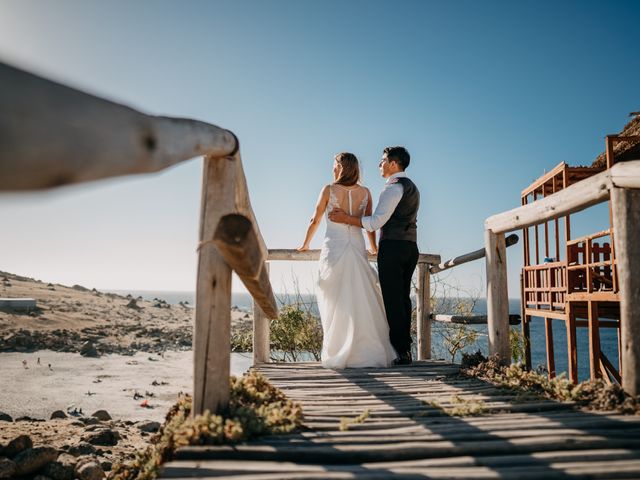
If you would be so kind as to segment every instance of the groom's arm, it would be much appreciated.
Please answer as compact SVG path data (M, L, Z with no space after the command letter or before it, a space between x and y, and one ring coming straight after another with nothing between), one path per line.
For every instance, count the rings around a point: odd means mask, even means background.
M349 215L341 209L335 209L328 214L329 219L334 222L351 225L362 228L369 232L372 232L381 228L388 220L397 206L401 199L403 194L403 186L399 183L387 183L380 195L379 201L374 213L370 216L357 217Z
M397 183L388 183L380 194L379 201L373 214L369 216L362 217L361 224L366 231L371 232L378 230L387 222L395 210L403 195L403 184Z

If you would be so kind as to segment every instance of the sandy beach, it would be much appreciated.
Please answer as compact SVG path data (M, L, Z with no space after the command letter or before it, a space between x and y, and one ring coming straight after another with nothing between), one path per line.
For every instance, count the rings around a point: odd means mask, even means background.
M37 306L30 311L0 310L0 451L20 435L27 435L34 447L51 447L74 458L90 457L107 473L115 462L134 458L135 453L144 449L180 393L191 393L193 377L192 333L194 312L192 306L185 304L173 305L159 298L150 301L81 287L52 284L0 271L0 298L34 298ZM231 374L240 375L252 365L252 354L232 353ZM233 328L238 328L252 321L250 313L234 308L230 313ZM55 411L62 418L50 419Z

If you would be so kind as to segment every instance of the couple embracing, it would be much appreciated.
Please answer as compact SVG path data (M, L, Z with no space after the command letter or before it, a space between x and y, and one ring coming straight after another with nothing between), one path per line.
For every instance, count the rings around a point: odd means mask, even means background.
M327 227L319 262L318 303L323 331L322 364L327 368L386 367L392 365L406 365L411 363L411 317L412 307L410 297L411 279L418 260L416 219L419 205L419 192L415 185L406 175L405 170L410 162L410 155L404 147L387 147L384 152L378 168L386 183L374 212L370 191L360 184L359 162L354 154L345 152L336 155L333 167L334 182L322 189L303 244L299 251L306 251L323 215L327 214ZM367 231L371 252L378 255L378 275L369 263L362 230ZM376 230L380 230L379 249L376 241Z

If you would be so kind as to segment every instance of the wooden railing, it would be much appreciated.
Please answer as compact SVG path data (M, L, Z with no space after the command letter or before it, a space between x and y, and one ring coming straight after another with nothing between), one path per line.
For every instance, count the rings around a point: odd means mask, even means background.
M231 279L232 269L236 272L263 311L272 318L277 316L277 305L269 282L266 263L267 251L251 207L237 139L230 131L195 120L150 116L116 103L96 97L0 63L0 190L33 190L123 175L155 172L194 157L204 155L204 160L194 334L194 413L217 410L227 404L229 395Z
M623 388L633 396L640 394L640 308L640 160L615 164L609 169L572 185L556 193L530 204L489 217L485 222L485 238L487 281L487 307L490 354L497 354L505 364L510 361L505 233L535 225L583 210L598 203L611 200L617 268L620 296L622 344ZM640 137L625 137L626 140L636 140ZM609 138L606 144L609 150L611 142Z
M442 261L439 255L421 253L418 260L417 271L418 278L416 296L417 320L417 352L419 361L431 358L431 327L430 294L429 267L437 265ZM254 363L261 363L268 362L270 357L269 342L269 324L268 320L260 307L254 304ZM269 249L268 261L318 261L320 254L320 250L309 250L302 252L289 249ZM374 263L377 259L377 255L368 254L368 259Z

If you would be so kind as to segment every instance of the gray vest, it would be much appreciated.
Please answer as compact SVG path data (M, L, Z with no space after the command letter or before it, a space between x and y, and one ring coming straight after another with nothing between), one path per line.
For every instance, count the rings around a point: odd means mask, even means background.
M401 240L417 242L417 215L420 199L419 191L413 182L409 178L401 177L397 179L403 188L403 196L389 219L381 229L380 240Z

